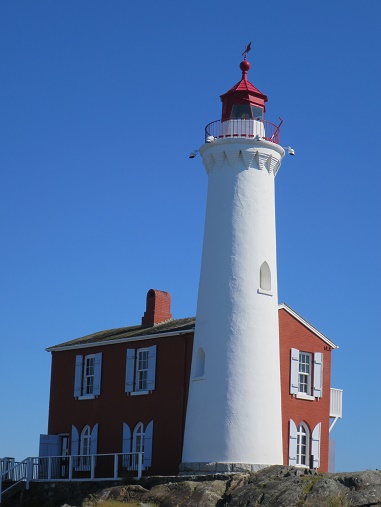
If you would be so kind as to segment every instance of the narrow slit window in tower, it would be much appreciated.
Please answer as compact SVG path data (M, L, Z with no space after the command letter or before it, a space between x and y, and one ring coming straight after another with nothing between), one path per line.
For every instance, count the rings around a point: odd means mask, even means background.
M263 262L260 268L260 287L261 289L270 291L271 289L271 274L269 266L266 261L264 262Z
M200 347L197 352L196 359L195 374L194 374L196 378L198 377L202 377L204 376L205 364L205 353L202 347Z

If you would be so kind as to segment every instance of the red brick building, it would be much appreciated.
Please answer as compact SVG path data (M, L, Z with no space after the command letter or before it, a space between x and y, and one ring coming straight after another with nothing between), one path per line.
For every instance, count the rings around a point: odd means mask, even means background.
M144 451L144 473L151 475L169 475L178 473L181 458L191 363L195 318L172 319L170 311L170 297L168 293L151 289L147 294L146 309L140 325L103 331L47 348L52 354L52 361L48 435L41 435L40 456L57 456L139 452ZM284 463L299 466L312 466L322 471L328 471L330 417L341 417L341 391L330 389L331 351L338 347L287 306L279 305L283 447ZM208 368L207 362L205 366L206 381Z

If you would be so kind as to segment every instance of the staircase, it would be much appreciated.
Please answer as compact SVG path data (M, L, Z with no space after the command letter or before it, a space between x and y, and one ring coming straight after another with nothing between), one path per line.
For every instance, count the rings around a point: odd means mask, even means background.
M8 499L12 497L16 494L26 489L26 482L24 481L12 482L14 481L4 481L2 484L3 490L1 493L1 498L0 505Z
M29 459L24 460L21 462L16 463L8 457L1 460L0 487L0 506L4 500L9 498L21 491L25 489L29 489L29 478L28 471L30 467L30 463Z

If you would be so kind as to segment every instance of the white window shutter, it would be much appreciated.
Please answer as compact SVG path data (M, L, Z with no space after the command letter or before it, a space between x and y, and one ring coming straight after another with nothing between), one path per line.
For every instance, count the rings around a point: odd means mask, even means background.
M134 390L134 381L135 359L135 350L133 349L127 349L126 362L126 375L125 388L125 392L133 392Z
M290 419L289 424L289 465L292 466L296 466L297 462L297 429L296 425L292 419Z
M102 358L102 352L95 354L94 361L94 379L93 394L96 395L100 395L101 376Z
M143 463L145 468L150 467L152 462L152 447L153 425L153 419L147 426L145 430L144 437L144 459Z
M318 352L314 354L314 382L313 395L318 398L322 398L322 383L323 361L323 353Z
M299 391L299 350L291 347L290 375L290 394L297 394Z
M91 432L90 441L90 454L93 455L97 454L97 450L98 430L98 424L99 423L95 424Z
M79 434L77 428L73 425L72 424L71 441L71 455L78 455L79 453Z
M321 423L318 423L315 427L312 433L311 453L313 456L313 468L319 468L320 466L320 450L321 428Z
M155 385L156 363L156 345L155 345L148 348L148 370L147 385L147 389L151 391L155 389Z
M74 392L74 397L80 397L82 394L82 370L83 356L81 355L77 355L76 358L75 367L75 371Z
M59 447L59 443L60 437L57 435L47 435L41 434L40 436L39 453L39 457L54 456L58 456L60 453Z
M131 452L131 431L128 425L129 424L123 423L123 441L122 452L123 454L127 454ZM131 461L130 456L123 456L122 460L122 464L124 467L128 467Z

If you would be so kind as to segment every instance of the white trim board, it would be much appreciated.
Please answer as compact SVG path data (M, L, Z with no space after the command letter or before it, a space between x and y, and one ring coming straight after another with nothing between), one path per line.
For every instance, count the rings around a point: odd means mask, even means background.
M308 322L288 306L284 303L282 303L278 305L278 310L283 309L296 319L307 328L317 336L331 347L334 349L336 349L340 347L337 345L320 332Z

